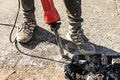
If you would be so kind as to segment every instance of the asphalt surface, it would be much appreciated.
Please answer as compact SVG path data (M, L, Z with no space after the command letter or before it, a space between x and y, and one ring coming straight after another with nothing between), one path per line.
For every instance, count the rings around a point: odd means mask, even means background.
M27 45L22 45L18 43L18 48L25 54L21 54L16 48L15 45L10 43L9 40L9 35L12 28L12 26L10 26L0 25L0 55L0 79L3 80L54 80L64 80L64 63L58 61L61 61L61 57L60 55L59 48L56 44L55 40L54 33L50 31L50 26L44 23L43 15L43 11L40 0L36 0L35 2L36 10L35 15L36 13L36 18L38 26L35 31L34 36L30 43L26 44ZM83 0L82 3L82 17L85 21L82 23L84 31L86 35L90 40L91 43L95 45L97 53L109 55L119 55L120 53L120 5L120 1L118 0ZM17 0L0 0L0 24L13 25L16 16L18 4ZM67 45L73 42L69 42L66 38L66 35L69 30L68 29L68 25L67 20L68 22L67 16L65 10L65 6L63 5L63 1L55 0L54 0L55 4L56 7L60 15L62 24L61 23L61 27L59 31L62 41L64 45L65 52L70 53L74 53L74 52L66 48ZM17 26L20 26L23 20L22 19L22 11L21 9L17 23ZM15 30L14 32L13 39L15 35Z

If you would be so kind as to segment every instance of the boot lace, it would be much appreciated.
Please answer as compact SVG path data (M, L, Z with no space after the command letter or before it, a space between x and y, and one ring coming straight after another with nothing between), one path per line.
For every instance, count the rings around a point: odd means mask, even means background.
M71 36L71 37L73 41L76 45L84 44L84 43L88 42L89 39L84 35L83 29L81 29L76 32L78 33L73 33Z
M35 22L25 22L21 25L23 26L19 29L19 32L22 31L27 34L32 33L33 33L33 31L36 25L35 26Z

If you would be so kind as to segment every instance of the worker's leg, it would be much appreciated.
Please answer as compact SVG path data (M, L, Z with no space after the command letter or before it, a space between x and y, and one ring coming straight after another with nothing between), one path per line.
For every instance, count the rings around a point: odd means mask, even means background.
M35 9L34 4L34 0L21 0L22 8L23 8L23 12L24 20L27 21L35 21L35 13L34 15Z
M23 17L24 21L23 19L22 30L21 28L20 32L18 32L17 36L17 40L22 43L26 43L32 38L34 29L36 26L35 13L34 15L35 9L34 4L34 0L21 0L21 4L23 9Z
M73 31L74 29L79 30L77 29L81 28L81 23L83 20L81 17L81 0L64 0L65 6L66 6L66 10L69 20L70 25L76 25L74 26L70 26L74 28ZM70 29L72 29L71 27Z
M95 49L94 46L88 43L88 40L84 34L82 29L81 28L81 23L83 20L81 17L82 12L81 11L81 0L64 0L64 3L66 7L66 11L69 19L69 23L70 25L69 26L70 30L68 36L67 34L67 38L75 43L78 47L79 50L80 48L80 52L84 54L90 54L88 53L92 54L95 53Z

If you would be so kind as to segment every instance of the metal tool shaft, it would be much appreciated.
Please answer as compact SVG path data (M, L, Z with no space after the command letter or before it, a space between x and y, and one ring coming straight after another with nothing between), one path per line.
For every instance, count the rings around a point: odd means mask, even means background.
M50 23L51 29L55 34L56 41L58 46L59 46L60 50L60 51L62 58L65 58L66 56L64 52L63 46L61 41L60 36L58 30L60 27L61 22L60 24L60 22L56 22L51 24Z
M59 46L61 55L62 55L62 58L65 54L63 48L63 46L59 35L58 30L56 30L54 31L55 35L57 44Z

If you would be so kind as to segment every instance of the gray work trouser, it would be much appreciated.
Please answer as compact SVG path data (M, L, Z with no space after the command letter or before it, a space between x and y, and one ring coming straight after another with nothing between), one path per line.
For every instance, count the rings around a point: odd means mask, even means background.
M83 20L81 17L81 0L64 0L64 3L66 7L66 11L68 16L70 25L74 26L73 27L73 29L79 29L77 28L81 27L81 23ZM34 16L35 9L34 4L34 0L21 0L21 2L23 10L24 19L28 21L33 20L35 20L35 14Z

